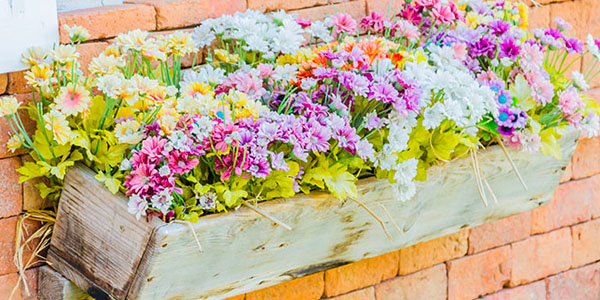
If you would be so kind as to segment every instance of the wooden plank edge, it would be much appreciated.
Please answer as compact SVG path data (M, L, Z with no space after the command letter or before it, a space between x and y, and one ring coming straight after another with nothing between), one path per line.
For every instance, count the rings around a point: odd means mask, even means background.
M39 269L37 284L38 288L38 296L40 299L51 300L94 300L91 296L67 279L59 273L48 266L44 266Z

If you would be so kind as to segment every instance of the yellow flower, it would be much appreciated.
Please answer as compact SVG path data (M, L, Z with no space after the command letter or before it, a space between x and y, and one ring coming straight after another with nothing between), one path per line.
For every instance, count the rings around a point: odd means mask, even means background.
M183 89L183 94L195 97L199 95L206 95L210 94L214 95L214 92L212 91L210 86L206 84L197 82L190 82L190 83L184 86Z
M231 54L227 51L223 49L215 49L214 52L218 60L225 63L236 63L239 59L239 55L237 54Z
M11 135L11 136L7 142L7 146L6 144L7 149L13 153L17 150L22 146L21 140L18 134L13 134L15 135Z
M79 58L79 54L76 50L76 47L72 45L57 45L56 48L50 51L50 55L53 59L55 61L61 65L65 65L72 62L78 58Z
M29 47L26 52L22 54L22 62L30 67L44 62L45 58L46 58L48 53L47 52L44 48L40 47Z
M177 31L167 36L167 53L174 55L185 55L189 53L193 53L196 49L190 33L186 33L181 31Z
M70 128L67 119L66 121L66 116L55 110L51 110L51 111L43 116L45 123L45 128L52 132L54 138L59 144L63 145L69 142L73 138L73 133Z
M178 112L205 115L209 114L216 104L214 100L214 92L209 85L197 82L191 82L184 85L181 90L182 92L181 97L177 101L176 107Z
M102 54L109 56L120 57L121 55L118 46L114 45L109 45L109 46L105 48Z
M521 23L520 22L519 28L523 29L527 29L529 25L528 20L529 22L528 7L523 3L520 2L515 4L517 7L519 11L519 15Z
M244 106L242 110L239 114L237 112L236 114L236 118L240 118L253 117L254 119L258 119L261 113L267 112L269 109L261 103L255 100L251 99L249 99Z
M67 86L61 88L58 95L55 99L56 108L61 112L66 115L75 115L79 113L82 113L88 110L91 101L90 92L83 87L79 83L75 88L72 83L68 83Z
M115 136L120 144L129 144L134 145L139 143L143 138L143 134L141 130L141 124L135 120L128 120L118 123L115 127Z
M83 42L87 41L90 37L90 35L88 31L84 27L77 25L70 26L66 24L62 27L65 29L69 36L72 42Z
M13 96L7 96L0 98L0 117L9 116L9 117L16 113L21 103L17 100L17 98Z
M131 108L126 106L119 108L119 109L115 118L116 119L118 120L123 119L135 118L135 114Z
M158 115L158 123L162 130L165 134L171 134L173 130L174 130L180 117L175 110L168 108L163 107L160 111Z
M45 86L49 85L53 72L49 65L45 63L41 63L33 66L30 71L25 72L25 78L30 86L34 87L38 87Z
M148 32L142 31L139 29L131 31L126 34L121 34L117 36L116 41L117 45L121 46L126 51L132 49L137 51L141 50L143 45L146 43L146 39L148 35Z
M89 71L93 74L100 76L117 73L117 72L121 72L119 68L125 67L125 62L121 56L108 55L102 52L99 56L92 59L88 67Z
M165 61L167 57L165 52L161 50L159 44L158 44L153 40L151 40L142 45L141 51L143 56L151 60L161 61Z

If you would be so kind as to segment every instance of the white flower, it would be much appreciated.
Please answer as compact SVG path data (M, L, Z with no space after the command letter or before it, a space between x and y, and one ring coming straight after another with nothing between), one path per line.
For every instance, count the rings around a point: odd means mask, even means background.
M132 166L130 161L126 158L121 162L119 169L123 171L131 170Z
M218 201L217 199L217 195L213 192L208 192L197 197L198 203L198 205L203 209L208 210L215 209Z
M192 34L192 39L196 47L204 47L208 46L216 39L215 35L212 30L212 23L205 20L201 25L195 28Z
M158 172L160 176L165 177L171 174L171 171L168 165L166 164L159 168Z
M297 71L297 67L293 65L287 64L285 65L278 65L273 72L272 77L274 81L282 81L286 82L291 81L296 79L295 75Z
M311 78L304 78L301 84L301 88L304 90L310 90L315 87L318 81L317 79Z
M583 74L577 71L573 71L572 74L572 78L571 78L575 86L579 88L581 91L585 91L589 90L590 87L588 83L586 82L585 77Z
M173 197L170 190L168 189L164 189L158 194L152 196L151 201L152 207L153 207L159 210L164 214L168 212L170 207L172 203Z
M596 114L594 113L590 113L580 124L582 131L586 134L588 138L591 138L599 135L600 131L600 117Z
M122 89L123 85L122 81L125 79L121 76L123 75L110 74L109 75L101 76L96 79L96 84L99 90L103 92L107 96L113 98L117 97L122 92L121 87Z
M140 129L141 127L140 123L135 120L128 120L118 123L115 127L115 136L120 144L129 144L134 145L139 143L143 138L143 133Z
M328 27L326 26L324 22L320 21L314 21L316 22L312 22L311 26L307 30L313 37L317 38L326 43L333 41L333 38Z
M411 199L415 195L416 191L416 187L414 183L414 178L417 174L418 159L412 158L405 161L395 164L394 167L395 174L394 175L394 181L393 186L396 191L394 194L397 200L404 202Z
M201 68L197 71L190 70L183 72L183 80L182 84L189 82L197 82L217 85L222 83L225 77L225 70L219 68L215 68L209 64Z
M146 216L146 211L148 207L147 201L136 194L134 194L129 197L128 206L128 212L135 215L137 220L139 220L141 216Z
M593 37L591 34L588 34L587 39L587 43L588 51L593 54L595 58L600 60L600 50Z

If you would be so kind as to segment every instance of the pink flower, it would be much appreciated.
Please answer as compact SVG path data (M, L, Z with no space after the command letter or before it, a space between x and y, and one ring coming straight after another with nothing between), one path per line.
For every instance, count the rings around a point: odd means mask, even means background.
M450 23L454 21L455 20L455 16L450 7L448 6L443 6L439 4L436 4L433 9L432 14L437 23Z
M147 157L149 162L155 163L157 161L162 157L163 153L164 146L168 140L162 138L158 136L154 136L146 139L142 142L142 148L139 152Z
M342 32L346 33L353 34L356 32L357 26L356 21L348 14L343 13L339 13L332 17L331 18L331 19L338 32Z
M481 83L484 82L491 81L499 79L498 78L495 72L491 71L488 71L478 74L476 80Z
M455 43L451 45L451 47L454 51L454 55L453 56L456 60L463 61L466 59L467 53L467 47L465 43Z
M146 194L150 189L154 187L153 182L153 177L158 176L158 172L154 166L146 164L136 166L127 177L124 186L128 189L126 195L137 194Z
M169 162L168 166L171 171L177 174L183 174L187 173L193 169L198 165L199 160L195 158L191 159L188 159L188 153L175 150L170 152L168 159Z
M525 136L523 132L521 131L515 131L509 136L504 136L503 139L504 144L511 148L512 150L517 151L521 150L522 147L525 143Z
M581 100L581 96L578 93L576 89L572 87L558 93L559 99L559 103L558 105L565 115L573 115L578 108L583 108L584 106Z
M525 74L525 77L532 89L532 95L535 101L541 105L545 105L551 102L554 95L554 85L540 73L537 72Z
M521 66L525 71L532 72L540 69L544 59L544 55L539 46L535 44L526 43L521 46L520 61L519 61Z
M367 29L371 29L376 32L378 32L383 31L385 27L384 25L385 19L383 14L375 12L372 12L371 15L367 16L360 21L360 26L363 28Z
M233 143L233 142L237 143L237 141L234 141L232 137L232 133L238 133L239 129L231 122L229 122L224 125L220 123L214 126L211 134L210 139L205 140L205 148L209 149L214 146L215 151L226 152L228 145Z
M391 26L392 31L392 35L394 35L394 37L397 33L400 37L404 37L411 41L415 40L417 38L418 34L418 28L409 22L405 20L400 20L395 23Z
M415 5L419 6L417 7L429 8L433 7L439 4L439 0L417 0L416 2L415 0Z
M301 26L304 29L311 26L311 20L306 18L296 18L295 20L297 24Z
M570 125L574 126L575 128L579 128L580 123L583 119L583 114L580 112L578 112L567 117L567 121L568 121Z
M271 64L264 64L262 63L257 66L257 70L259 71L260 75L263 80L269 77L273 74L273 65Z

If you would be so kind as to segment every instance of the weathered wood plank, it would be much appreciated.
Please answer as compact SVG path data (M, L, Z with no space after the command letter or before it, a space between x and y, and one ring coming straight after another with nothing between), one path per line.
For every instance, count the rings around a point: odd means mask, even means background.
M537 153L517 152L511 154L530 190L525 191L500 148L492 147L478 154L481 168L498 199L498 203L489 200L489 208L482 204L474 179L470 159L461 159L430 169L428 181L418 184L417 194L413 200L403 203L395 201L388 183L384 180L369 179L359 182L360 199L385 221L393 239L388 240L377 222L364 210L352 201L342 202L325 193L318 193L261 203L260 208L291 226L294 230L288 231L251 211L243 208L228 214L202 217L193 227L203 249L200 254L190 227L176 223L161 225L159 221L149 225L126 214L126 200L123 195L113 196L97 184L90 171L80 170L69 174L67 188L69 192L61 200L59 214L69 214L68 218L63 216L56 223L71 222L71 226L59 225L63 234L53 236L53 249L68 249L56 254L96 284L120 299L220 299L269 286L347 263L378 255L440 236L535 208L549 201L574 150L577 134L573 133L560 140L564 158L559 160ZM383 204L403 231L398 233L383 211ZM90 237L103 242L87 242ZM93 190L92 196L82 190ZM112 272L125 272L113 276ZM135 274L129 268L135 266ZM76 232L80 237L72 238Z
M68 263L80 273L101 288L118 298L124 298L135 276L136 271L148 241L155 227L163 224L158 219L150 223L138 220L127 211L127 203L123 201L124 195L115 196L94 178L95 174L90 169L84 168L73 168L67 175L65 182L65 188L62 194L51 244L51 254L48 258L49 263L58 265L54 268L60 270L60 265L64 265L57 257ZM74 280L69 275L62 273L68 278Z
M94 300L89 295L65 278L59 273L47 266L39 268L38 279L38 297L47 300Z

